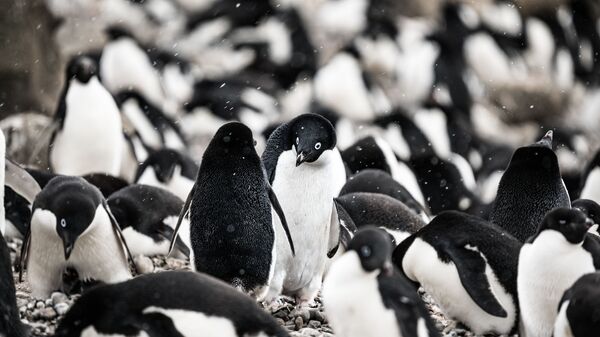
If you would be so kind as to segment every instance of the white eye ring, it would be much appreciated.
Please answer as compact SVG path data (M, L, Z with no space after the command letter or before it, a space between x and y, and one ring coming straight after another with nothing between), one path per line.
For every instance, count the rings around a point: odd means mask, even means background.
M299 137L296 137L296 144L299 144Z
M319 142L317 142L314 147L315 147L316 150L319 150L321 147L321 143Z
M64 227L62 228L66 227L66 221L63 217L63 219L61 219L60 223L61 227Z

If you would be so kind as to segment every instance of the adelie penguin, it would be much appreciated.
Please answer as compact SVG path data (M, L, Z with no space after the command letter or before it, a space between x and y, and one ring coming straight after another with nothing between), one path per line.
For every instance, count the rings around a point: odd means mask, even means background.
M297 254L293 256L287 246L286 237L279 229L276 234L277 255L274 275L267 298L272 305L280 294L296 295L301 305L312 303L322 284L322 279L328 256L333 256L339 244L340 228L333 199L337 196L345 181L345 168L340 154L336 147L336 133L330 122L323 117L315 114L303 114L277 128L269 137L266 148L262 156L268 178L271 183L289 223Z
M347 251L332 264L323 285L323 300L326 313L336 335L347 337L395 337L399 336L434 337L440 336L425 307L412 284L395 269L391 261L393 245L386 233L372 226L360 230L350 242Z
M27 275L34 298L45 298L53 292L61 288L63 272L69 267L76 270L80 280L113 283L123 281L131 277L129 266L130 255L120 229L100 191L81 177L58 176L52 179L35 198L32 209L31 226L22 248L22 270L27 269Z
M579 209L557 208L548 213L541 223L537 232L523 247L519 256L518 277L517 281L521 314L520 335L527 337L551 337L557 316L557 309L564 292L572 286L575 281L585 274L595 272L593 255L582 246L585 240L592 223Z
M519 314L519 305L517 295L517 274L519 251L522 245L519 241L498 227L474 216L455 211L447 211L441 213L422 229L401 243L393 252L393 262L408 279L421 286L435 301L449 318L455 319L464 324L477 335L490 334L509 334L516 331Z
M597 337L600 330L600 313L597 308L600 308L600 272L585 275L578 279L570 289L566 291L561 300L557 318L554 327L554 337Z
M286 254L294 255L294 245L286 220L279 203L265 176L264 169L254 147L254 141L251 130L240 122L231 122L221 127L214 136L204 154L194 187L186 201L176 228L178 232L185 213L189 210L190 216L190 230L189 235L191 243L190 261L192 269L214 276L252 295L258 300L263 300L273 276L276 256L278 261L280 252L276 250L275 223L271 208L272 205L280 221L285 234L281 234L285 243ZM172 240L171 249L176 242Z
M288 333L267 313L260 309L252 299L238 292L224 283L207 275L183 271L167 271L138 277L123 283L99 286L86 292L75 303L60 322L55 337L145 336L178 337L184 336L191 337L289 337Z
M568 193L561 176L556 154L552 150L553 131L548 131L546 135L537 143L519 148L514 152L508 167L501 178L495 202L489 219L523 242L536 233L538 227L547 212L557 207L570 207L570 201Z
M134 258L140 255L148 256L163 255L168 255L171 239L173 235L175 226L184 203L182 200L165 189L153 186L134 184L118 191L111 195L107 200L110 209L122 230L123 236ZM180 231L181 236L177 238L176 245L178 252L184 255L189 255L189 233L189 219L183 219L182 226L184 230Z
M119 176L124 145L120 112L113 98L100 82L98 78L97 65L90 57L80 56L71 60L67 66L65 85L54 118L53 132L49 149L49 162L54 173L68 175L83 175L91 173L105 173L115 176Z

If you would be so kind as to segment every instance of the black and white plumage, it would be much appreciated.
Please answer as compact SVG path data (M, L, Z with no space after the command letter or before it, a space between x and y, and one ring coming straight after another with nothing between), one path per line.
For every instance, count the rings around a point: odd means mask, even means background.
M345 218L341 213L347 214L350 218L345 222L352 222L356 228L360 228L370 225L382 228L393 237L393 243L397 245L412 234L424 227L427 223L410 209L400 201L386 195L375 193L356 192L343 195L335 199L339 219Z
M121 228L123 236L133 256L143 255L148 256L169 254L169 247L176 223L184 204L182 200L165 189L146 185L134 184L112 194L107 200L110 209ZM176 243L176 247L179 252L185 255L189 255L189 231L189 220L183 218L182 229Z
M291 255L284 236L276 225L277 256L274 275L270 288L267 300L272 302L282 293L297 295L302 305L312 302L321 286L327 258L339 245L339 225L333 199L337 196L345 181L345 170L341 156L336 147L336 133L330 122L323 117L315 114L303 114L277 128L269 137L262 159L266 169L267 176L273 187L288 221L297 252L296 256Z
M163 188L178 196L181 200L186 200L193 187L196 176L198 172L198 165L190 157L179 151L172 149L162 149L151 152L147 159L137 168L135 179L136 183L154 186Z
M146 275L119 284L99 286L86 292L73 306L59 324L55 336L64 337L140 335L169 337L192 336L217 337L245 337L252 336L289 337L288 333L267 313L260 309L253 300L236 291L224 283L207 275L182 271L170 271Z
M90 57L80 56L71 60L67 66L66 75L66 81L54 118L55 128L53 132L49 150L49 161L52 169L56 174L75 175L81 175L93 173L104 173L118 176L120 171L124 144L122 134L122 126L120 112L112 96L99 81L98 76L97 64Z
M596 235L600 236L599 231L600 233L600 205L593 200L585 199L578 199L572 202L572 208L576 208L582 211L594 224L590 229L589 232Z
M558 316L554 328L554 337L593 337L597 335L600 330L600 313L597 311L600 306L600 272L587 274L578 279L564 294L560 301L560 306L558 309Z
M293 255L294 247L286 219L272 190L265 176L263 167L254 147L254 141L250 129L242 123L231 122L220 128L211 141L204 155L193 190L187 200L178 222L176 232L178 232L183 217L189 208L190 218L190 230L189 234L191 245L190 261L193 269L217 277L244 291L251 293L259 300L265 297L274 270L276 239L271 204L277 214L285 234L282 234L288 251Z
M25 325L21 323L17 306L15 293L16 291L13 278L10 255L9 249L1 233L0 236L0 335L15 337L24 337L30 335Z
M540 337L551 336L557 316L557 309L564 292L572 286L575 281L585 274L595 272L593 255L582 246L586 239L589 229L592 225L592 221L586 217L584 213L577 209L563 208L556 208L546 215L537 232L523 247L519 255L518 277L517 281L521 314L520 334L530 337Z
M516 330L519 317L519 304L517 296L517 265L521 243L500 228L477 217L454 211L447 211L441 213L422 229L401 243L394 251L393 262L409 279L423 287L448 316L462 322L476 334L494 333L499 334L509 334Z
M429 216L428 212L408 191L404 186L399 183L389 174L383 170L375 169L365 169L350 177L340 192L340 196L351 193L360 192L384 194L400 201L423 219L424 221L429 222Z
M501 178L496 199L490 214L490 221L498 225L523 242L533 235L547 212L557 207L571 207L568 192L562 180L556 155L552 149L553 131L549 131L538 143L519 148L515 151L508 167Z
M392 244L385 232L372 227L367 227L358 231L348 246L348 251L333 263L324 282L323 289L323 299L326 313L336 335L348 337L368 337L372 336L391 337L400 336L433 337L439 335L423 303L412 284L403 276L397 272L391 262Z
M67 266L77 270L80 280L112 283L123 281L131 277L128 260L130 256L119 227L108 207L101 193L97 188L78 177L59 176L52 179L36 197L33 203L30 229L24 241L22 257L23 268L27 267L27 276L34 296L42 299L62 286L62 275Z

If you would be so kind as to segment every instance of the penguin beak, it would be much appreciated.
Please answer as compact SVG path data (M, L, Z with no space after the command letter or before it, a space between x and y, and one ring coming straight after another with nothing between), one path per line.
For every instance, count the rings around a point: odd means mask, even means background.
M386 261L383 266L382 271L383 269L383 274L387 276L391 276L393 273L393 265L391 261Z
M68 260L74 248L75 240L75 238L70 234L64 231L59 231L59 235L63 242L64 253L65 255L65 260Z
M586 227L589 229L591 229L595 224L593 220L589 218L587 218L586 221Z
M72 252L74 245L75 244L70 244L64 243L64 248L65 260L68 260Z
M304 152L300 152L297 156L296 161L296 167L297 167L303 163L305 162L306 158Z
M549 130L544 136L538 143L539 144L545 147L552 149L553 137L553 130Z

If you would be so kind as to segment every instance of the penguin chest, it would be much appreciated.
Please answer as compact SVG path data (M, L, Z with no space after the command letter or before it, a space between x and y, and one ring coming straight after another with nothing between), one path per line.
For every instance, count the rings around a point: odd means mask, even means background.
M453 262L445 263L439 259L437 251L431 245L417 237L406 253L402 261L402 267L408 278L419 283L449 317L454 318L466 324L476 334L496 333L501 334L507 334L513 329L516 318L516 306L512 297L498 281L492 269L488 265L485 272L493 294L508 314L505 318L491 315L482 309L471 297L462 284L457 269Z
M565 301L561 306L558 313L554 328L554 337L574 337L567 314L567 310L569 306L570 301Z
M118 176L122 155L123 141L120 114L115 102L110 95L94 77L86 86L73 82L66 97L66 111L63 129L57 133L52 149L51 160L56 173L71 175L82 175L90 173L102 172Z
M580 196L580 198L585 199L590 199L600 203L600 167L595 167L589 174L585 182L585 184Z

